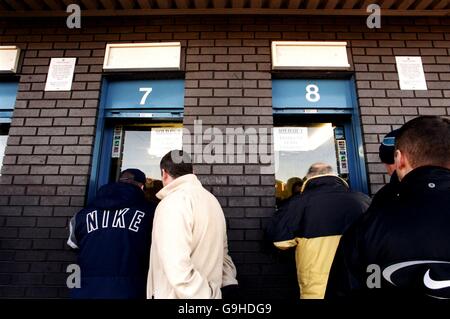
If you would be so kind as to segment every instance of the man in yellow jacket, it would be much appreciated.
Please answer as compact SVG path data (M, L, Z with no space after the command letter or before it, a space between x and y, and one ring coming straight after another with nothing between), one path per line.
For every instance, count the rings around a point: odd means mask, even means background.
M351 191L346 181L334 174L330 165L323 163L315 163L310 168L306 177L307 179L303 185L301 195L293 198L286 205L282 207L272 219L267 230L268 237L276 247L283 250L295 247L297 274L301 299L323 299L331 266L342 234L351 224L365 212L370 203L370 198L364 194Z
M228 251L225 216L219 203L215 197L205 189L194 174L190 157L182 151L175 150L166 154L162 159L160 165L164 188L156 195L161 201L157 207L154 218L149 270L147 284L147 298L164 299L218 299L222 297L221 288L230 285L237 285L236 270Z

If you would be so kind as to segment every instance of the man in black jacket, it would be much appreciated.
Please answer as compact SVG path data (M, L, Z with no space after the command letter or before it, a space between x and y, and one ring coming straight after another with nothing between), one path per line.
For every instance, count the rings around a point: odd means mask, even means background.
M155 205L146 201L144 191L146 179L145 174L137 169L128 169L121 173L118 183L113 183L102 186L93 202L74 216L70 222L70 236L68 240L68 245L75 249L79 249L78 259L81 275L81 288L72 288L70 297L78 299L146 299L146 287L151 239L152 222L155 209Z
M348 185L344 180L332 173L332 167L323 163L316 163L311 166L307 175L307 179L302 187L302 194L292 197L288 204L278 211L277 215L273 217L267 231L268 238L273 241L275 246L280 249L296 248L296 258L297 276L300 289L300 298L305 299L320 299L324 297L329 271L342 233L369 207L370 200L367 195L350 190Z
M328 282L326 297L350 296L367 298L416 297L429 296L439 298L450 298L450 135L450 120L433 116L415 118L404 125L397 136L395 157L397 174L400 180L396 195L390 200L370 208L367 214L350 228L343 236L335 257Z

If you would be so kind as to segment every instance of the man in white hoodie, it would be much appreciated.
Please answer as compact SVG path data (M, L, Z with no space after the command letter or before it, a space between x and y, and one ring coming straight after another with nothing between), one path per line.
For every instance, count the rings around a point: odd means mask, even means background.
M150 257L150 264L147 283L147 298L164 299L218 299L222 297L221 288L230 285L237 285L236 274L236 269L228 252L225 218L221 206L215 197L205 189L194 174L190 157L182 151L175 150L166 154L160 162L160 166L164 188L156 195L161 201L156 210L153 224L152 243Z

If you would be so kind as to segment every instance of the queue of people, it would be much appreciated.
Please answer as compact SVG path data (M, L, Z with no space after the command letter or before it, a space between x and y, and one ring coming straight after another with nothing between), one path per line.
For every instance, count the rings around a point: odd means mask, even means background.
M215 197L205 189L194 174L190 157L182 151L175 150L165 154L160 163L163 188L155 195L160 201L157 207L150 201L145 200L145 174L137 169L128 169L122 172L117 183L108 184L100 188L95 200L71 219L68 243L73 249L79 249L78 264L81 270L81 286L71 290L71 297L79 299L138 299L142 298L173 299L193 298L198 299L217 299L222 297L222 293L229 294L237 289L236 268L228 252L228 247L225 218L221 206Z
M367 195L351 190L347 182L336 174L329 164L319 162L312 165L304 179L296 178L286 187L276 186L287 195L277 203L277 211L270 221L266 230L267 239L273 243L275 249L294 249L300 298L311 299L354 297L430 296L437 298L450 298L450 234L448 230L450 223L450 120L435 116L421 116L410 121L384 138L379 149L380 158L391 180L370 199ZM237 289L238 285L236 268L229 254L225 219L221 206L215 197L205 189L194 174L191 159L181 151L171 151L162 158L160 164L162 188L155 196L157 200L147 201L144 193L146 178L144 173L136 169L128 169L121 173L119 181L100 188L96 199L71 219L68 245L79 250L78 261L81 270L81 288L72 289L73 298L192 298L207 299L222 298L228 289Z

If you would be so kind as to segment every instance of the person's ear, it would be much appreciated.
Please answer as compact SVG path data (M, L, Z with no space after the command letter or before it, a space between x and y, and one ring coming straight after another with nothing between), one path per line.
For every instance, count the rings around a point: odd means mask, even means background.
M402 169L405 165L405 159L403 153L399 150L397 149L394 154L395 166L400 169Z
M404 153L397 149L394 154L396 169L397 174L400 180L408 173L412 170L412 169L409 163L408 159Z

